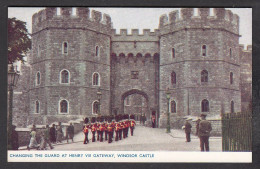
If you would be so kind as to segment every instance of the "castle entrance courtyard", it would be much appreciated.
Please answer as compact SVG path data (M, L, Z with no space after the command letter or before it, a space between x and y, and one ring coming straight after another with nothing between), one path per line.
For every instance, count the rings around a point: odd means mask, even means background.
M64 141L60 144L55 144L53 149L50 151L111 151L200 151L199 140L197 136L191 134L191 142L186 142L185 134L183 130L172 129L170 134L166 133L166 129L162 128L153 128L137 125L134 131L134 136L129 135L128 137L117 142L113 140L109 145L107 141L101 142L91 142L91 133L89 133L89 138L90 142L87 144L83 144L84 135L83 132L75 135L74 139L74 143ZM221 137L210 137L210 150L215 152L222 151L222 141Z

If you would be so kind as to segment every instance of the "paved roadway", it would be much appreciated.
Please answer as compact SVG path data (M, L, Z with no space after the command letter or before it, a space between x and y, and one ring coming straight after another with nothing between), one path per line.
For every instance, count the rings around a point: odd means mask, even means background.
M75 142L71 144L71 139L69 143L65 142L61 144L55 144L53 151L76 151L80 150L85 151L200 151L199 143L199 139L195 136L191 134L191 142L186 142L185 134L183 130L174 130L172 129L170 134L165 133L166 129L158 128L152 128L141 126L136 126L134 132L134 136L127 136L129 137L124 139L116 142L114 140L109 145L107 141L101 142L91 142L91 132L89 135L90 140L89 144L83 144L84 136L83 132L78 134L74 138ZM210 137L210 151L221 151L221 137Z

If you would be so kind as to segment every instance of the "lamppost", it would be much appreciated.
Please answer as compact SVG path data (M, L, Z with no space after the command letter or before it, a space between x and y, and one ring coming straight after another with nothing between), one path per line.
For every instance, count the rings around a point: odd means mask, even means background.
M168 87L166 91L167 105L167 124L166 133L170 133L171 132L170 129L170 115L169 108L169 104L171 93Z
M18 71L16 71L15 72L14 67L12 63L10 66L10 69L8 71L8 87L9 95L9 99L8 103L9 101L8 118L8 149L12 149L11 142L12 144L12 116L13 100L13 90L16 85L18 81L19 77ZM9 66L8 67L9 69Z
M98 102L98 114L100 114L101 106L101 99L102 95L101 90L99 87L97 92Z

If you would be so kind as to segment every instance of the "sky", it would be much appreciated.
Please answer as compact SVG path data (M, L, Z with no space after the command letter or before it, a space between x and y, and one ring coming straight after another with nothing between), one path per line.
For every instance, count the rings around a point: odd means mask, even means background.
M113 28L119 33L120 29L128 29L128 34L130 34L132 29L138 29L141 34L143 29L151 29L151 31L158 28L159 22L159 17L163 14L168 14L172 11L181 9L179 8L90 8L110 15L113 23ZM240 44L248 45L252 45L252 8L225 8L230 10L234 13L239 15L240 19L240 35L243 36L239 39ZM27 29L31 34L32 15L37 12L45 8L21 7L12 7L8 9L8 18L14 17L27 23Z

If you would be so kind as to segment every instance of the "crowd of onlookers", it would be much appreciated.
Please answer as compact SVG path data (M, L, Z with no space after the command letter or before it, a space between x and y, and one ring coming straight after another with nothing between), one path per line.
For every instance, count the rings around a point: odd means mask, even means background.
M30 133L30 141L28 146L27 147L28 150L32 149L45 150L47 149L47 144L49 145L50 149L52 149L54 148L52 144L55 144L62 143L63 139L67 140L67 144L69 141L69 139L71 139L73 143L74 131L74 127L72 123L66 128L66 134L64 134L63 128L60 122L59 123L57 126L54 123L51 128L49 125L43 126L41 131L37 131L36 127L37 126L33 125ZM40 136L40 140L38 144L36 137L38 133Z

